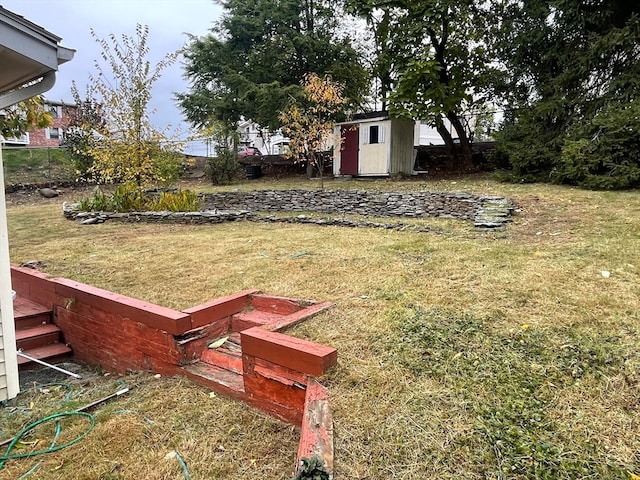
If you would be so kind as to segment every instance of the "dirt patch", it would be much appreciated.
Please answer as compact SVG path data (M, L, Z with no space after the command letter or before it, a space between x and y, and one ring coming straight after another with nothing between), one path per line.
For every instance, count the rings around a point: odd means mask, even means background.
M515 196L514 200L517 205L514 221L520 227L513 230L513 235L520 235L520 238L538 238L541 243L545 239L554 243L569 241L573 232L584 222L584 207L579 203L573 203L569 200L561 198L555 198L551 200L547 198L533 195Z
M5 193L7 207L42 204L43 205L58 204L76 202L83 198L91 195L96 186L92 184L74 184L66 186L55 186L47 187L59 192L58 197L46 198L40 194L38 186L32 185L27 185ZM192 178L178 181L176 187L182 189L193 189L209 183L206 178ZM111 191L116 185L100 185L100 189L105 192Z
M17 190L13 192L5 194L7 207L23 205L45 204L60 204L65 201L70 202L76 201L82 197L89 195L95 187L94 185L75 185L75 186L55 188L55 186L51 188L59 192L58 197L46 198L40 194L39 189L26 188Z

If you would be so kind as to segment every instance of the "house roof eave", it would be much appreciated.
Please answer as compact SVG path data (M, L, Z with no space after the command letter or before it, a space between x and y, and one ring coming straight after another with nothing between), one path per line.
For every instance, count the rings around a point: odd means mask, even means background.
M25 95L49 84L49 90L53 85L50 81L52 72L58 71L58 66L71 60L75 54L75 50L58 45L61 38L21 16L9 11L0 6L0 59L3 67L0 73L0 95L6 100L5 94L10 91L23 92L18 95L12 95L11 98L17 98L21 101L29 97L20 98ZM41 86L35 89L30 88L36 84ZM44 93L44 90L34 94Z

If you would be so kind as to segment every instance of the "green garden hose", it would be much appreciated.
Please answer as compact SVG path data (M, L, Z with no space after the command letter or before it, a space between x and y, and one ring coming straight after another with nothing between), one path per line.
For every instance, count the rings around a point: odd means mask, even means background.
M77 411L57 413L46 417L31 424L26 427L16 435L8 446L4 454L0 458L0 470L3 468L7 460L13 459L28 458L51 453L64 449L77 443L84 438L91 432L95 425L95 417L89 413ZM39 426L52 420L57 422L56 434L50 447L45 449L21 454L17 453L13 454L11 453L14 448L20 441L22 437L32 430ZM59 423L61 418L76 416L87 418L89 422L89 426L86 431L74 439L64 444L56 445L55 444L61 428Z

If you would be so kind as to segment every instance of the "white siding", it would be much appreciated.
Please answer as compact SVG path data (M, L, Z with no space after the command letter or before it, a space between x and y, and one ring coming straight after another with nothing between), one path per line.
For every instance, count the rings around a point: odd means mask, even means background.
M6 400L9 397L3 396L2 391L7 389L7 385L6 364L3 358L0 362L0 399ZM0 350L0 357L4 358L4 350Z
M361 175L386 175L389 173L388 166L388 149L386 144L366 144L361 146L360 152L359 173Z
M11 292L11 282L9 248L7 228L6 208L4 188L0 188L0 361L4 365L0 373L0 401L15 397L19 391L19 383L16 348L15 329L13 313L13 302ZM2 151L0 147L0 185L4 185L4 178L2 158Z
M404 173L408 175L412 173L415 159L413 142L414 136L414 124L413 120L397 119L392 122L391 131L391 135L390 174Z
M0 310L0 401L5 400L8 398L4 392L7 388L6 366L5 359L4 337L3 332L1 314Z

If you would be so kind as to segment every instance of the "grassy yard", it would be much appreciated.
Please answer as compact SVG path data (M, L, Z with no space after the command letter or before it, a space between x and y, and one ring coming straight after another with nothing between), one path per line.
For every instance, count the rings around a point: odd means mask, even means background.
M12 262L42 260L48 272L174 308L188 307L241 289L254 288L273 294L335 302L335 308L294 329L295 335L337 347L340 365L321 381L330 391L335 427L336 479L628 479L640 472L640 192L590 192L548 185L504 185L482 178L472 180L423 181L327 182L326 187L389 190L458 190L510 196L519 206L513 223L503 232L483 233L462 222L435 219L419 221L440 233L420 233L282 224L233 223L213 226L177 226L104 224L84 227L62 219L59 205L10 207L8 213ZM164 456L178 450L195 478L290 478L297 445L296 431L229 399L209 397L208 392L183 380L138 375L133 380L141 386L127 397L98 411L96 429L76 446L49 456L30 478L154 479L183 478L178 463ZM270 182L263 180L234 185L233 189L313 187L296 181ZM34 463L12 462L0 474L23 473ZM32 400L27 394L17 402L28 407ZM25 424L37 418L34 412L22 419ZM134 414L117 414L120 409L136 410Z
M68 181L73 181L76 176L74 172L73 164L65 148L2 148L5 181L5 185Z

